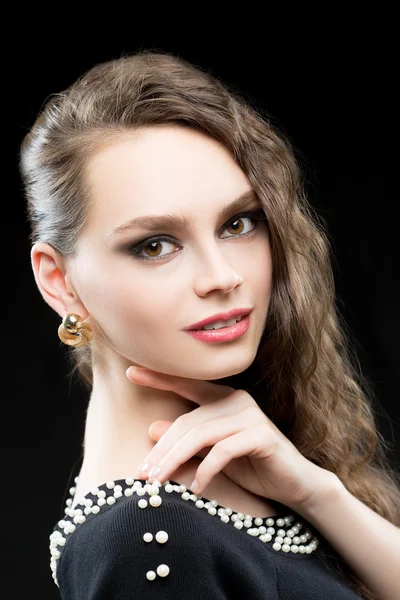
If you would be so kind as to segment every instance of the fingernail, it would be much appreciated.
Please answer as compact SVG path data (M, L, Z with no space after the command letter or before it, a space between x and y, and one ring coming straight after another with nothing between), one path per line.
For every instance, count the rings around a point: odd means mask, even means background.
M151 478L156 477L161 471L161 467L159 466L155 466L149 473L149 478Z
M145 462L147 463L144 463L138 467L137 472L138 473L146 471L149 466L149 463Z
M194 480L191 485L189 489L193 492L195 493L198 489L199 485L198 487L198 482L195 480Z

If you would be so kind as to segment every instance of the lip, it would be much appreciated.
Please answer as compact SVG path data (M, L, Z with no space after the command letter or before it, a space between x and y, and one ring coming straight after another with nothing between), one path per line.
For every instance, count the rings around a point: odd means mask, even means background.
M243 317L240 321L231 326L226 327L215 330L188 330L187 333L192 337L203 342L214 343L231 342L244 335L248 330L250 326L250 315L249 315Z
M214 323L218 321L226 321L240 316L244 317L251 313L253 309L251 308L238 308L230 311L226 313L219 313L209 317L190 326L184 329L186 331L196 330L209 324Z

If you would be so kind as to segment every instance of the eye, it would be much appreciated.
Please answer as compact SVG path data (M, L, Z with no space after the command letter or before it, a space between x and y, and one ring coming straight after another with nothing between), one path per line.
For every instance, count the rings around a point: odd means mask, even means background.
M172 246L179 246L169 236L156 236L142 241L129 248L129 252L136 260L146 260L153 261L160 260L174 253L175 252L160 254L160 248L162 248L162 243L166 243ZM267 218L263 210L259 209L240 214L230 220L224 229L233 229L234 235L229 237L252 237L256 234L262 220L266 222ZM242 224L245 220L252 221L256 224L248 231L243 233L247 226ZM140 255L144 250L148 256Z

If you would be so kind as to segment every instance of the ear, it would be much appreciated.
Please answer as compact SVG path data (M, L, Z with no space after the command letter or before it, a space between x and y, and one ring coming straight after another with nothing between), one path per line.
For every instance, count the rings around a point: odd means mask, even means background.
M31 263L36 283L40 292L46 303L58 313L62 319L66 313L75 313L80 315L84 321L88 316L86 309L75 292L67 274L67 266L64 260L52 246L46 243L39 242L34 244L31 250Z

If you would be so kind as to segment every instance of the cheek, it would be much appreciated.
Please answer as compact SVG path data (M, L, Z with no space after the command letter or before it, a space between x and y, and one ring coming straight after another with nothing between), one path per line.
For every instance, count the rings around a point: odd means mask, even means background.
M154 275L150 277L145 275L141 276L140 271L128 273L124 270L110 270L107 279L96 278L92 285L92 289L96 290L92 300L92 305L100 326L109 332L112 338L117 332L119 336L129 335L129 336L141 334L145 335L162 332L161 327L173 322L176 317L176 302L177 296L170 279L158 278Z

